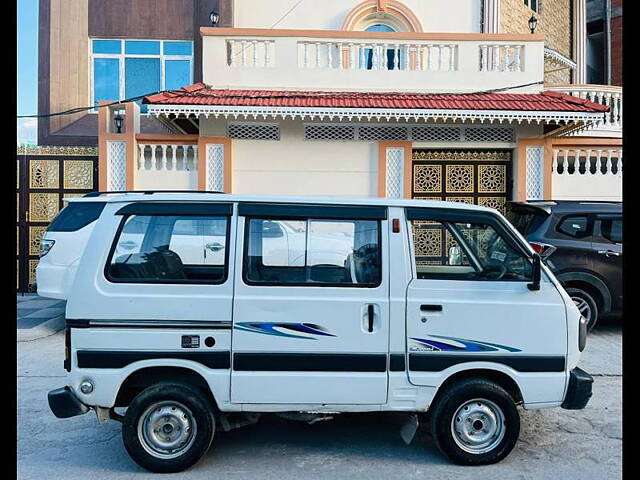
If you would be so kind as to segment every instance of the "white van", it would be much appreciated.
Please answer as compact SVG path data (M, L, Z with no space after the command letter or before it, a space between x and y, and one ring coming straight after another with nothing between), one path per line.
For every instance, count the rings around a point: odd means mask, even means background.
M184 192L148 194L126 193L74 198L45 235L37 276L39 294L68 299L65 359L68 386L49 392L49 405L56 417L65 418L95 410L99 421L121 420L125 448L138 464L155 472L176 472L190 467L209 449L216 429L228 430L257 421L261 413L271 412L310 422L343 412L407 411L403 437L409 443L417 427L417 413L428 412L434 440L443 453L458 464L485 464L500 461L513 449L519 434L518 404L526 409L553 407L583 409L591 396L592 378L576 366L586 343L586 326L573 302L522 236L496 210L466 204L416 200L262 197Z

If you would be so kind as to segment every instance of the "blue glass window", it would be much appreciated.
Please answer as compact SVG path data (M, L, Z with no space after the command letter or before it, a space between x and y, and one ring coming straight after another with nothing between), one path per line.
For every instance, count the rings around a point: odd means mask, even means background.
M191 62L187 60L165 60L165 90L174 90L189 85L191 82L190 78L191 76Z
M93 40L92 45L93 53L100 54L121 54L121 40Z
M125 54L133 54L156 55L160 55L160 41L125 41Z
M165 41L163 54L166 55L175 55L188 56L192 55L192 42L173 42Z
M118 59L104 58L94 58L94 104L97 105L99 101L103 100L112 101L120 99L119 86L119 80L120 76Z
M136 96L155 93L161 89L160 80L160 58L125 58L125 98L131 98ZM141 112L145 113L148 110L146 104L141 106ZM136 101L141 104L141 100Z

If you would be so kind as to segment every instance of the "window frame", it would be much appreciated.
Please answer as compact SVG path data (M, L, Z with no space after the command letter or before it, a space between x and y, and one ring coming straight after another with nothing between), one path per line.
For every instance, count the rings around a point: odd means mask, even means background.
M571 213L561 217L557 222L554 230L558 233L568 238L571 238L575 240L583 240L593 235L594 225L594 214L578 213ZM581 218L579 217L586 218L587 224L586 229L583 235L572 235L560 229L564 222L571 218Z
M533 0L524 0L524 4L531 10L536 13L540 13L540 1L542 0L535 0L535 8L531 6Z
M532 279L505 279L455 278L450 274L430 273L428 278L418 278L412 220L423 220L439 222L444 229L451 231L450 228L456 230L449 224L463 223L487 225L493 228L496 234L500 236L509 247L522 255L527 262L533 267L533 253L526 248L516 234L506 225L499 216L490 212L473 212L461 209L457 210L442 208L405 207L405 219L410 242L410 260L414 280L440 280L459 281L527 283ZM467 240L462 240L465 245ZM475 266L471 266L475 271Z
M129 285L144 284L175 285L222 285L226 283L229 278L229 256L231 237L230 239L232 215L217 214L215 213L206 214L200 213L196 215L195 214L154 212L130 213L123 213L117 229L112 241L111 245L103 270L103 275L106 281L113 284L131 284ZM182 280L172 279L165 280L157 279L137 279L135 282L130 279L123 279L113 278L110 274L110 266L120 237L128 219L136 216L161 217L171 216L172 217L187 217L192 216L218 218L223 218L226 220L225 253L223 268L223 277L219 280L194 280L186 279ZM172 230L172 237L175 226L175 221Z
M193 84L194 66L194 42L189 40L172 40L150 39L126 38L127 39L89 37L89 86L90 104L94 107L88 112L93 113L99 112L97 106L94 106L95 96L94 59L98 58L118 60L119 70L119 77L118 81L119 91L119 96L118 100L122 100L126 98L125 94L126 88L125 82L126 74L125 60L128 58L160 59L160 90L165 90L166 61L183 60L187 60L190 62L189 77L189 84ZM125 53L125 41L152 41L160 43L160 54L129 54ZM120 53L93 53L93 40L120 41ZM176 42L183 42L190 43L192 52L191 55L179 55L165 54L165 43L173 43Z
M257 213L253 215L249 214L244 215L239 214L244 220L244 227L242 257L242 281L246 286L257 287L303 287L340 288L368 288L373 289L381 287L383 282L383 269L382 222L387 219L375 218L341 218L337 218L329 216L307 215L300 215L294 219L308 222L317 221L353 222L362 221L372 221L377 223L378 265L378 276L376 284L368 283L360 283L356 284L350 283L340 283L318 282L309 283L305 282L283 282L261 281L250 280L247 276L248 270L248 255L250 228L249 227L251 220L291 220L294 218L288 217L278 217L277 214L268 216ZM305 243L305 257L307 252L309 236L307 230L307 239Z
M623 218L622 214L601 214L597 215L596 219L599 223L599 230L600 236L613 244L618 245L623 245L623 238L621 241L617 241L611 238L611 228L607 233L605 228L603 228L603 223L608 221L612 223L616 221L623 222ZM622 236L624 237L624 233Z

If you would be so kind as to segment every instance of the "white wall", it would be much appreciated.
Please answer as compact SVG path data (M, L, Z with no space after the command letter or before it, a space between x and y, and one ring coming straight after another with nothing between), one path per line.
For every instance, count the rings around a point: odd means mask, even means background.
M482 0L401 0L419 19L425 32L464 32L475 33L480 32L481 10ZM346 16L361 0L305 0L273 28L284 29L308 29L339 30ZM235 0L234 5L234 27L239 28L270 28L299 0Z
M233 139L232 144L233 170L233 193L256 194L314 195L367 196L377 196L377 142L311 141L304 141L302 122L287 121L280 124L281 137L280 141Z

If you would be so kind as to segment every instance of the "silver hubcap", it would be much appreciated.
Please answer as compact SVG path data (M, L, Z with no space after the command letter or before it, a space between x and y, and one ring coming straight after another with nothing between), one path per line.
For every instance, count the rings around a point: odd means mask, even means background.
M490 451L501 442L505 434L505 418L503 412L495 403L485 399L475 399L465 403L458 409L453 417L451 427L453 437L457 445L466 452L474 454L482 454Z
M196 438L196 424L190 410L182 404L173 401L157 402L149 407L140 418L138 425L138 437L143 448L150 454L158 458L168 459L177 457L190 448Z
M571 297L571 298L579 310L582 316L589 322L591 319L592 311L590 306L587 301L580 297Z

